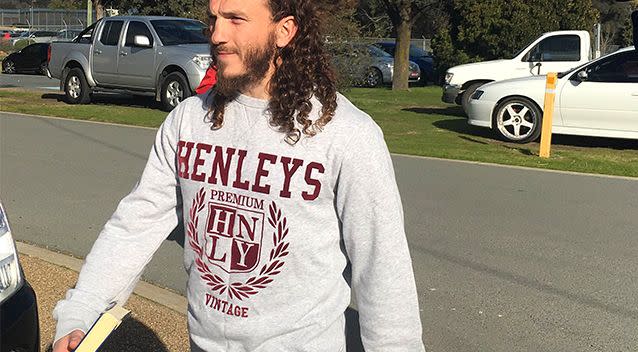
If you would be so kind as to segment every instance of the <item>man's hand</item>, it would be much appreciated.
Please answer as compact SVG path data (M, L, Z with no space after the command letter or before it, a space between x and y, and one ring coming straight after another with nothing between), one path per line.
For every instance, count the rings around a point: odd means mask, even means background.
M69 334L57 340L54 345L52 352L66 352L73 351L79 344L82 339L85 335L81 330L74 330Z

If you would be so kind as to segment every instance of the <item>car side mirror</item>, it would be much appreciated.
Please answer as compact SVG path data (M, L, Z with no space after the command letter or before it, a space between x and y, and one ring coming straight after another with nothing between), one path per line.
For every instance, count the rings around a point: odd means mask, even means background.
M153 46L151 46L149 38L143 35L136 35L134 38L134 45L137 47L149 48Z
M579 81L587 81L588 79L588 75L586 71L584 70L577 72L577 77Z

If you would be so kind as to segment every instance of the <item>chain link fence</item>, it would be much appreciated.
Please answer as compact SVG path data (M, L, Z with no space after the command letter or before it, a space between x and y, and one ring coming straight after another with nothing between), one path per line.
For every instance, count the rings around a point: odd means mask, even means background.
M57 31L63 29L76 29L80 30L86 27L87 10L74 10L52 9L35 8L31 9L0 9L0 28L4 28L8 29L15 28L21 28L33 30L38 30ZM92 18L96 18L95 10Z

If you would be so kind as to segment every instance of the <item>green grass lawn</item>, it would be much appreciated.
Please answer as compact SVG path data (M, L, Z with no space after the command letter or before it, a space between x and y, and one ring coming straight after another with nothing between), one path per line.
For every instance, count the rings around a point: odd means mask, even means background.
M357 106L371 115L384 131L387 143L391 151L397 153L513 165L562 170L638 177L638 141L574 136L553 136L552 158L544 159L538 157L538 143L521 144L507 143L494 138L489 130L468 125L460 107L445 104L440 101L441 91L439 87L412 88L409 92L394 92L389 89L352 89L344 94ZM0 89L0 110L7 111L155 127L162 122L166 115L151 98L138 97L126 98L98 97L92 105L68 105L62 102L60 93L46 93L8 89Z

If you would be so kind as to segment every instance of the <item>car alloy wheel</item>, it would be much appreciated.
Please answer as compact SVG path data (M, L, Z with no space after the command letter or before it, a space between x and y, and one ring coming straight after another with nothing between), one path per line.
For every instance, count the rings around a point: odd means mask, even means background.
M372 87L373 88L378 86L382 83L383 79L382 74L377 68L370 68L367 73L365 82L368 87Z
M3 65L3 69L4 73L11 74L15 73L15 63L11 60L6 60Z
M67 83L67 87L69 94L73 99L77 99L80 97L81 91L81 87L79 78L77 76L74 76L70 77Z
M183 89L178 81L173 81L168 84L166 91L166 98L169 103L172 107L176 107L184 98L184 93Z
M521 97L513 97L505 100L496 108L495 121L496 130L500 136L506 140L519 143L525 143L533 141L539 137L542 114L541 110L531 100Z

